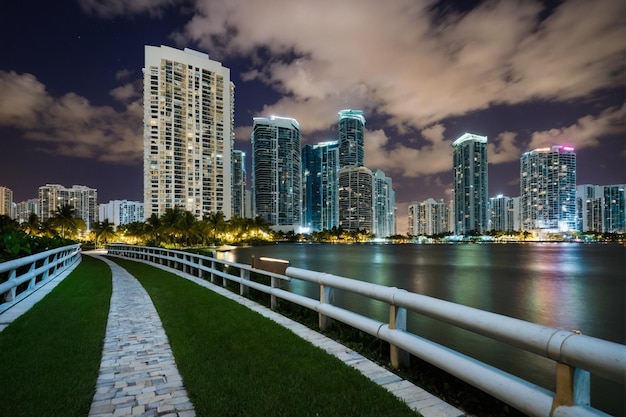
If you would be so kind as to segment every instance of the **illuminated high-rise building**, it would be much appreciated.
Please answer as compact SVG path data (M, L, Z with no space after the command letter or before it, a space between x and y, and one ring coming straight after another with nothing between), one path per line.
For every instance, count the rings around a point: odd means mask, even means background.
M339 153L339 164L340 168L349 166L354 167L360 167L364 165L364 134L365 118L362 110L355 110L347 109L339 111L338 131Z
M270 116L272 117L254 117L251 137L252 147L252 181L253 207L256 215L260 216L278 231L299 230L301 223L301 160L300 147L301 141L299 124L295 119L282 117Z
M408 230L408 234L412 236L429 236L445 234L449 231L449 206L442 200L435 200L430 198L422 202L415 202L409 205L408 210L409 225Z
M97 194L97 190L81 185L73 185L70 189L58 184L47 184L38 188L39 216L42 223L47 221L55 216L57 211L61 206L68 205L73 208L75 217L82 219L85 223L87 230L91 230L94 224L99 221L98 215Z
M231 156L234 138L234 85L230 80L230 70L217 61L210 60L207 54L188 49L180 50L165 46L145 46L144 89L144 214L147 219L153 214L160 216L168 209L178 208L193 213L197 220L211 213L222 212L227 219L231 214Z
M338 226L339 209L338 204L338 141L328 141L312 145L306 144L302 149L303 186L302 225L307 231L320 231Z
M482 233L488 230L489 215L488 210L488 174L487 151L487 137L466 133L453 142L454 194L454 234L459 235L464 235L471 232Z
M593 231L600 232L603 230L603 186L584 184L576 186L576 211L577 215L576 224L576 230L583 232Z
M112 200L107 203L99 204L99 217L100 221L108 220L111 223L116 227L122 225L139 222L144 222L144 202L121 200Z
M566 231L575 230L577 225L576 206L576 155L573 147L563 146L553 146L533 150L523 154L520 162L520 194L521 228L525 230L543 229L549 231Z
M515 207L515 199L503 195L499 195L496 197L490 198L489 210L490 214L490 230L509 232L515 230L515 216L516 212Z
M376 237L381 238L392 236L396 234L395 201L395 194L393 187L392 179L386 176L383 171L379 169L373 174L373 227L372 232Z
M5 215L13 218L13 212L12 208L13 204L13 192L9 187L0 186L0 215Z
M373 232L373 174L367 167L352 167L348 166L340 169L338 173L339 188L338 193L339 215L339 226L347 231L354 231L363 230Z
M613 233L622 233L626 232L626 184L619 184L615 185L605 185L603 188L603 231Z
M242 150L233 150L232 171L232 214L242 218L245 217L245 201L246 179L245 154Z

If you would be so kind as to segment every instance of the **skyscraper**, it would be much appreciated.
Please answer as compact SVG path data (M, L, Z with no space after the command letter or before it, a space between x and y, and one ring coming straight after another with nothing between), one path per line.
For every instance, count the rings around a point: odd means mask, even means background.
M95 222L99 221L98 219L97 190L81 185L73 185L70 189L58 184L47 184L38 188L39 216L42 223L55 216L58 208L64 205L70 205L74 210L75 217L82 219L85 223L87 230L91 230Z
M144 203L145 217L149 218L153 214L162 215L166 210L176 207L192 212L198 220L205 214L221 212L229 219L231 213L231 157L234 135L234 85L230 80L230 70L219 63L209 59L209 55L189 49L180 50L165 46L145 46L144 89Z
M576 155L573 147L561 146L553 146L546 148L540 148L523 154L520 161L520 198L521 226L523 230L542 229L556 231L576 230Z
M362 110L356 110L346 109L339 112L338 132L339 152L339 164L340 168L349 166L356 167L360 167L364 165L364 132L365 118Z
M576 225L576 229L582 232L595 231L599 232L603 230L603 187L589 184L576 185L576 210L577 216Z
M338 141L329 141L311 145L306 145L302 148L303 186L302 226L311 231L320 231L326 229L331 229L339 224L338 218L339 214L338 201Z
M409 221L408 234L414 236L418 236L422 235L429 236L437 235L447 233L449 230L448 219L449 221L449 206L442 200L435 200L430 198L422 202L415 202L409 205L408 209L409 215Z
M301 222L301 179L300 130L298 122L294 119L274 116L254 118L251 138L252 144L252 186L255 215L259 215L276 229L287 230L299 229Z
M371 232L373 229L373 176L371 170L365 167L353 167L347 166L339 170L338 176L339 186L338 193L339 215L339 226L348 231L366 230Z
M13 202L13 192L9 187L0 186L0 215L5 215L13 218L13 208L12 210Z
M246 172L245 161L245 153L240 150L233 150L232 171L232 214L240 217L244 217L245 209Z
M498 195L497 197L490 198L489 210L490 212L490 230L509 232L515 230L515 199L502 195Z
M138 222L144 222L144 217L143 213L144 209L144 202L121 200L112 200L107 203L99 204L99 217L100 221L108 220L111 223L116 227L122 225Z
M604 224L603 231L613 233L622 233L626 232L626 184L617 184L615 185L605 185L603 188L604 209L603 210Z
M463 235L473 232L481 233L488 230L488 174L487 151L487 137L466 133L453 142L454 188L454 234Z
M373 180L373 233L376 237L381 238L392 236L396 234L395 209L395 193L392 184L392 179L386 176L383 171L379 169L374 173Z

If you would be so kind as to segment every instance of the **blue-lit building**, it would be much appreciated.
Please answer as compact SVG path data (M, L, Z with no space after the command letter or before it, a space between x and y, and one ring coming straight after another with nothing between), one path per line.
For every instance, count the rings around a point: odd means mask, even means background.
M339 225L338 185L339 153L338 141L328 141L312 145L305 145L302 149L302 162L303 172L302 176L303 186L302 227L309 231L319 231L335 227Z
M454 194L453 204L454 218L454 234L463 235L473 232L483 233L488 230L489 222L488 201L488 173L487 150L487 137L466 133L453 142Z
M274 116L270 117L254 117L251 137L252 151L252 190L254 215L259 215L275 229L284 231L291 230L299 230L301 222L302 185L301 174L301 158L300 149L301 141L299 124L295 119Z
M341 168L349 166L354 167L359 167L364 166L364 134L365 118L362 110L355 110L347 109L339 111L338 132L339 154L339 165Z
M367 167L348 167L340 168L338 175L339 186L338 191L339 217L339 226L347 231L356 231L360 230L373 231L373 174Z
M566 146L553 146L545 148L540 148L524 153L521 158L520 169L520 201L521 229L528 230L567 231L576 230L577 226L576 203L576 156L574 148Z
M622 233L626 232L626 196L625 194L626 184L619 184L617 185L608 185L604 186L603 199L604 199L603 210L604 217L603 222L605 232L618 233Z

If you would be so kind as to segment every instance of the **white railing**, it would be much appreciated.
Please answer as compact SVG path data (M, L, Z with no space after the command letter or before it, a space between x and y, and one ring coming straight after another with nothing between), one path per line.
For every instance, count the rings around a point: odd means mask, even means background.
M552 328L398 289L319 272L290 267L288 261L265 258L253 259L252 266L179 251L117 244L109 245L109 255L138 259L166 266L209 279L214 283L219 276L224 286L228 281L239 283L240 294L244 294L250 287L270 295L272 308L276 307L278 298L317 311L320 328L325 329L331 319L337 320L388 342L391 347L392 366L399 367L410 353L438 367L531 416L606 416L603 412L590 406L590 373L624 384L626 380L626 346L584 335L577 332ZM407 311L415 312L556 361L556 393L412 333L406 331ZM384 323L331 304L335 288L387 303L389 307L389 323ZM280 281L294 278L316 284L320 287L320 299L314 299L280 288ZM272 278L269 285L250 280L252 271ZM239 276L227 273L226 266L239 269Z
M1 263L0 264L0 277L7 279L0 283L0 313L4 312L13 305L54 278L76 262L80 260L80 244L75 244L54 249Z

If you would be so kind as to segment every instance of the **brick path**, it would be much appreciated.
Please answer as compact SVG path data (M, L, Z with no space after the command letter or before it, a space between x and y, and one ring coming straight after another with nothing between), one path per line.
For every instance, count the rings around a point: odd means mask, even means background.
M95 393L89 414L90 417L113 416L136 416L149 417L153 416L182 417L196 416L193 406L189 399L176 365L170 346L159 317L149 296L137 280L124 269L105 258L95 255L90 255L102 260L111 267L113 279L113 289L101 363Z

